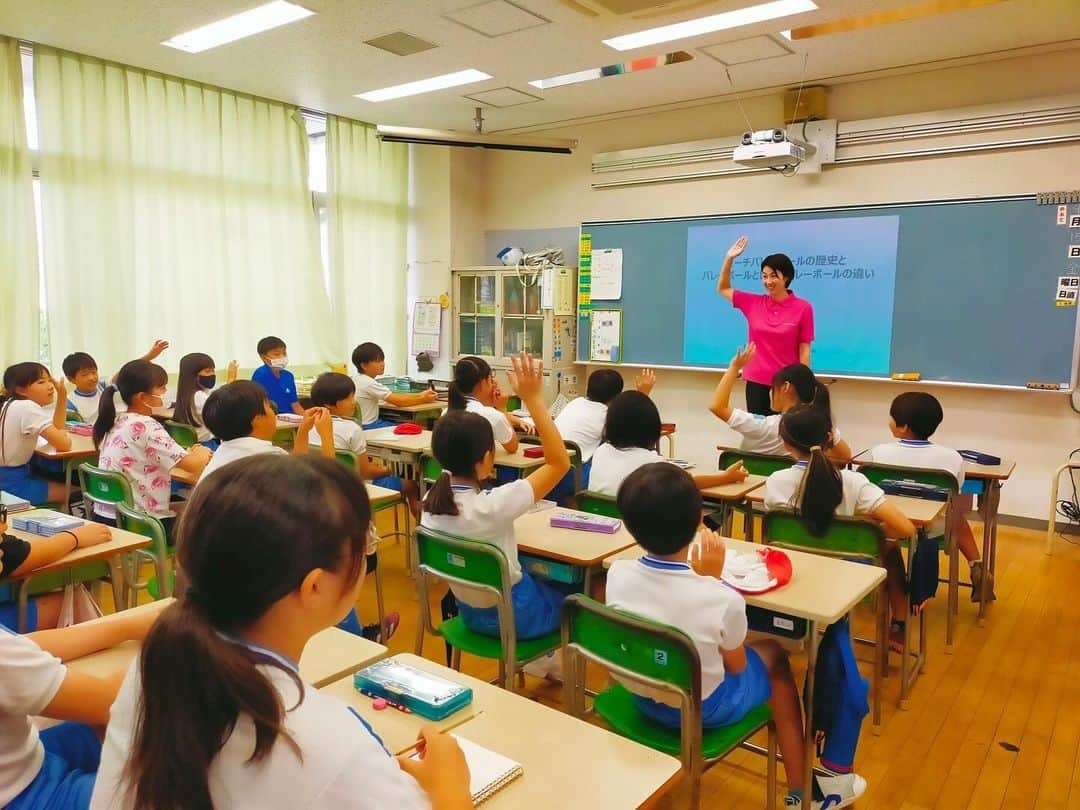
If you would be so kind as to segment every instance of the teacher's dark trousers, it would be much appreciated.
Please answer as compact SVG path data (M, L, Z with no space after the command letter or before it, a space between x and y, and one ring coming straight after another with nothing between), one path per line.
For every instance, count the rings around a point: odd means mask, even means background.
M768 416L775 413L770 406L770 401L771 386L751 381L745 381L747 412Z

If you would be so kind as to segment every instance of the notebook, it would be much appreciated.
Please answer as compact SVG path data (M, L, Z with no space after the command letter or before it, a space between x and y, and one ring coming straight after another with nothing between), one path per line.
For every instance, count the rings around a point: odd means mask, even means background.
M0 502L7 508L8 514L14 514L25 511L29 511L33 508L32 504L28 501L10 493L4 492L0 492Z
M521 764L457 735L453 735L460 745L468 765L470 774L470 789L474 805L478 805L490 798L511 782L524 774ZM411 758L419 759L419 753L414 753Z

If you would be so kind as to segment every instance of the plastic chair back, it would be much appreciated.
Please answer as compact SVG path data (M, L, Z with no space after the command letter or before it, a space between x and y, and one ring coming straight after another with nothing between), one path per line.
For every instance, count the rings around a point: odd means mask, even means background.
M856 517L835 516L825 534L820 537L812 535L800 517L788 510L775 510L764 514L764 537L766 543L785 546L850 559L877 562L881 559L884 537L881 527L875 522Z
M92 502L112 505L121 504L134 508L134 503L130 483L122 473L102 469L85 462L78 467L80 485L84 498L88 516L92 514Z
M774 472L791 467L795 461L788 455L773 455L748 452L733 448L724 448L721 452L719 459L719 469L723 470L737 462L742 461L749 474L767 476Z
M166 420L164 426L168 434L182 447L189 448L198 443L198 436L196 428L191 425L171 420Z
M588 490L584 490L576 494L577 507L579 510L593 514L616 518L621 518L616 499L612 496L595 492Z
M917 468L872 462L859 465L856 469L868 478L871 482L879 485L884 480L908 480L948 490L951 496L958 495L960 487L956 476L949 472L941 469Z
M168 554L167 534L164 526L158 518L118 503L116 507L116 522L118 528L150 538L152 542L152 553L156 569L156 577L150 582L146 583L146 587L152 591L154 598L168 597L172 596L173 577L169 575L167 562Z

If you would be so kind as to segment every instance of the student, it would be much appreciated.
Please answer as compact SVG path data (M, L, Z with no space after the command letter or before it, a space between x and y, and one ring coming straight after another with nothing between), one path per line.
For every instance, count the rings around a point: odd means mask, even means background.
M299 403L294 377L286 368L288 364L287 349L286 344L279 337L269 336L260 340L257 345L257 351L263 363L252 375L252 380L263 387L276 408L277 413L294 413L302 415L305 411Z
M478 357L463 357L454 365L453 378L449 386L448 402L449 410L463 410L480 415L491 424L494 438L508 453L515 453L519 443L514 429L527 430L522 421L506 412L506 397L495 382L494 373L486 361Z
M28 572L49 564L76 550L102 544L112 537L108 527L98 523L91 523L47 537L38 537L31 543L16 536L7 534L7 523L0 519L0 583L20 572ZM27 602L26 632L56 627L61 614L63 593L51 593L30 597ZM12 601L0 601L0 624L14 631L18 628L18 605Z
M374 484L403 493L416 520L420 517L419 493L414 481L403 480L367 455L364 429L352 419L356 404L356 388L352 379L344 374L326 371L317 378L311 389L312 406L325 408L332 417L333 446L338 450L348 450L356 455L359 475L366 480L371 480ZM310 445L321 447L322 441L317 429L312 428L309 433Z
M201 353L190 353L182 357L180 361L176 398L173 417L174 421L195 427L199 443L215 451L220 444L202 421L202 411L206 401L217 382L215 363L209 355ZM238 363L234 360L228 364L226 383L230 383L236 380Z
M792 508L797 512L812 535L823 536L828 529L834 515L850 516L857 515L868 516L881 523L887 538L908 538L916 536L916 528L900 510L886 500L885 493L862 474L851 470L837 470L821 450L828 437L828 419L820 408L805 406L785 412L780 421L780 434L786 451L797 460L792 467L774 472L767 478L764 490L765 509ZM888 542L883 552L888 574L887 581L893 619L890 634L890 645L895 650L900 650L908 609L904 562L896 542Z
M277 418L265 389L255 381L236 380L211 393L203 409L204 423L222 443L200 477L200 484L216 471L240 458L262 454L287 454L286 450L271 443L277 431ZM333 428L329 413L323 408L313 408L306 411L295 435L293 453L299 455L308 454L310 432L314 427L324 440L322 444L322 456L334 458Z
M953 474L961 487L964 482L964 460L957 451L929 442L930 438L943 420L943 410L939 402L933 395L923 392L906 392L897 396L891 403L889 425L891 433L899 441L875 446L870 452L870 460L879 463L928 469L939 469ZM971 576L971 601L980 601L984 569L972 530L964 514L972 508L971 495L959 495L951 514L952 538L969 564ZM930 537L939 537L945 533L944 518L927 530ZM991 601L995 598L990 581Z
M481 484L493 474L495 442L490 422L475 412L459 409L451 410L435 424L431 449L444 471L426 497L421 522L426 527L496 545L506 555L512 583L512 599L517 637L522 640L540 637L558 629L565 592L523 571L518 558L514 521L532 508L535 502L545 497L570 468L570 459L562 439L542 399L542 364L523 354L512 359L511 384L535 420L546 462L524 479L485 491ZM455 584L452 588L464 623L475 632L498 638L499 632L497 609L489 594Z
M851 460L852 454L849 446L841 439L833 423L828 388L820 382L809 368L802 364L794 364L783 367L774 374L770 391L770 407L775 413L765 416L729 406L731 393L740 371L754 356L756 349L753 343L738 349L716 388L708 409L742 436L741 450L761 454L779 455L785 453L779 434L779 422L783 413L797 406L810 405L821 409L826 414L830 427L830 442L825 453L835 462L845 464Z
M98 467L121 473L129 480L135 508L161 519L168 533L172 536L172 524L182 503L170 504L172 485L170 474L173 466L198 477L211 458L211 453L206 447L198 446L185 450L170 437L162 424L151 415L154 409L163 407L168 375L161 366L139 358L124 364L117 375L115 383L107 387L103 393L98 418L94 425L93 440L99 451ZM106 521L115 520L115 507L110 504L94 501L93 511ZM128 410L118 415L114 403L117 390Z
M647 553L638 560L615 561L607 575L606 598L608 605L684 631L696 645L701 660L702 718L705 729L734 723L765 702L772 710L789 789L785 807L804 807L804 737L800 700L785 650L773 639L746 644L748 626L744 597L721 581L726 549L720 536L704 528L698 536L702 507L701 493L688 474L672 464L650 463L630 473L618 491L618 507L628 530ZM866 789L866 781L853 773L833 776L815 775L810 808L841 808L853 803ZM641 695L635 697L639 710L653 721L676 729L680 725L679 710Z
M391 426L396 423L380 419L379 406L383 403L394 406L408 406L435 402L438 398L436 392L431 389L416 393L395 393L375 379L385 373L385 354L380 346L371 342L365 342L357 346L352 353L352 361L358 372L354 380L356 388L356 399L360 407L361 424L365 430Z
M19 636L0 626L0 745L0 806L12 810L68 810L89 807L101 750L99 733L109 720L109 710L117 694L124 672L103 678L72 671L61 663L130 641L142 640L158 614L152 609L129 617L121 613L104 621ZM63 722L39 732L33 718L39 716Z
M67 410L71 417L88 424L93 424L97 418L101 395L107 384L100 380L97 363L92 356L84 352L76 352L65 357L62 366L63 372L73 387L70 391L67 401ZM154 342L150 349L141 359L152 362L169 347L169 342L159 339ZM115 374L112 381L115 382Z
M422 760L393 759L369 725L345 703L301 681L297 664L310 638L339 621L355 604L364 576L365 546L372 514L367 494L358 478L328 459L267 454L234 462L214 475L215 486L196 488L180 530L179 563L190 583L185 595L165 610L144 643L139 662L129 670L112 710L91 805L92 810L150 808L194 810L243 806L265 810L419 809L460 810L472 807L467 766L454 738L427 727L421 731Z
M39 436L60 451L69 450L73 442L66 430L66 389L63 379L52 379L46 367L37 362L23 362L8 367L3 374L3 389L0 393L0 489L37 505L63 502L65 495L64 485L37 475L31 466Z
M593 455L589 486L591 491L615 497L624 479L633 471L646 464L668 461L656 451L661 433L660 415L654 402L640 391L624 391L609 402L604 428L603 442ZM692 476L695 484L702 489L745 480L748 474L740 460L722 472Z

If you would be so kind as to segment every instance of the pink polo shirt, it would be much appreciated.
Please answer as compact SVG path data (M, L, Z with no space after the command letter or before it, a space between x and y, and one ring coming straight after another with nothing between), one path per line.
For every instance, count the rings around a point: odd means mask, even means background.
M756 346L755 354L743 369L743 379L762 384L771 385L773 375L782 367L799 362L799 346L803 343L811 343L814 338L813 308L809 302L791 293L781 302L777 303L766 294L754 294L735 289L732 300L733 306L741 311L747 319L749 338Z

